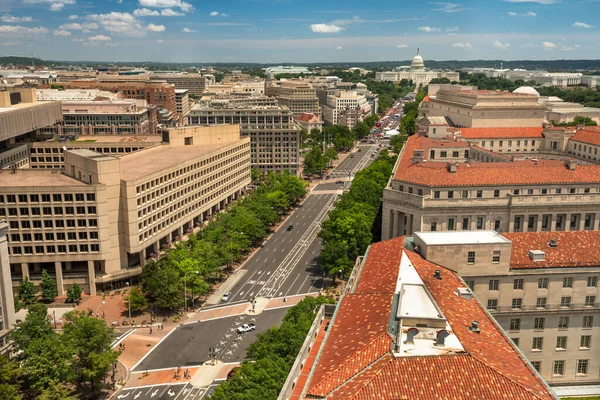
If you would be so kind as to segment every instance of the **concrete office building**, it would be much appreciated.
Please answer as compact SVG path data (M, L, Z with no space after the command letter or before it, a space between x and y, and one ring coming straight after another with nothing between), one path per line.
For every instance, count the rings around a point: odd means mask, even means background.
M0 89L0 169L13 168L22 168L28 166L28 153L26 143L34 141L40 130L53 125L62 120L61 104L57 101L37 102L34 88L26 87L7 87Z
M190 95L201 96L205 89L207 89L210 85L211 81L209 77L200 74L188 73L152 73L148 75L149 80L154 81L164 81L169 84L174 85L176 89L187 90Z
M265 95L276 97L279 104L288 107L296 117L303 113L311 113L320 118L321 114L321 108L319 104L319 99L317 98L316 91L309 83L301 81L282 81L274 82L272 81L267 84L265 91Z
M39 130L43 134L58 136L99 135L147 135L156 133L156 124L150 123L149 110L145 106L145 101L129 99L119 100L92 100L86 101L82 100L72 101L67 100L61 101L63 117L63 121L52 126Z
M64 151L64 166L63 170L25 169L0 174L0 217L5 218L9 225L8 235L10 256L10 269L14 286L27 275L38 284L43 268L56 278L59 295L77 281L87 293L95 294L96 290L108 290L138 276L148 257L179 236L199 225L201 221L237 197L250 182L250 139L240 138L238 125L222 125L211 127L191 127L162 130L163 143L119 157L82 148Z
M300 128L295 122L291 111L286 107L278 105L277 100L273 98L268 99L268 104L254 105L231 101L214 101L195 105L191 110L188 120L191 125L206 125L239 124L241 135L250 137L251 155L252 166L262 171L279 171L286 170L295 175L301 175L301 163L299 151L300 141Z
M553 128L452 128L454 137L429 137L416 135L410 136L399 156L392 176L384 191L382 238L389 238L419 231L451 231L491 229L504 232L591 230L600 229L600 167L599 163L600 131L596 127L578 128ZM433 135L445 134L440 129L432 126Z
M600 231L507 233L500 234L493 231L471 231L467 232L415 232L413 248L426 260L457 272L532 364L551 385L597 384L600 380L598 373L600 369L600 344L597 338L600 333L600 307L598 285L600 274Z
M347 126L351 129L359 122L372 113L371 107L368 103L365 96L359 94L355 91L336 90L335 95L327 95L327 103L323 108L323 120L326 125L335 125L342 124Z
M302 113L295 117L295 121L309 134L313 129L318 129L316 130L322 131L323 122L319 118L319 117L314 114L310 113Z
M534 399L557 399L553 391L469 289L456 271L466 262L457 256L441 260L429 258L430 248L424 253L416 248L417 238L403 237L372 244L363 257L359 257L334 312L327 312L328 304L321 307L279 396L278 400L324 399L375 399L386 400L409 399L504 399L511 398ZM594 374L590 351L577 357L588 361L588 375ZM572 361L563 366L562 372L570 378Z
M16 323L14 304L14 299L12 283L10 271L9 256L7 236L8 225L5 220L0 220L0 356L6 355L10 350L10 346L9 335L12 328Z
M188 91L187 89L175 89L176 99L176 109L177 113L181 116L182 124L185 124L190 111L190 105Z

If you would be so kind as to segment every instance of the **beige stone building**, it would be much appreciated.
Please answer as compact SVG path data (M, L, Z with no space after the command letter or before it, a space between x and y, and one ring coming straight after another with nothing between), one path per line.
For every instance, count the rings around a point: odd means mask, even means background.
M425 86L432 80L436 78L447 78L451 81L458 81L460 77L458 72L452 71L443 71L425 70L424 61L417 49L417 54L413 59L410 67L399 67L391 71L376 72L376 80L381 81L399 82L404 79L411 81L417 86L421 85Z
M326 125L335 125L342 124L347 126L351 129L359 122L361 121L372 113L371 105L367 101L366 96L362 94L358 94L357 91L336 90L334 95L327 95L327 102L323 107L323 120Z
M0 217L7 220L10 257L10 270L15 288L23 277L29 276L34 282L39 282L43 268L55 277L60 294L77 281L87 293L109 289L139 275L146 259L165 245L200 224L203 220L239 195L250 182L250 139L240 137L238 125L222 125L210 127L194 127L167 129L162 132L164 143L126 154L103 154L86 147L63 151L64 169L22 169L0 174ZM93 149L110 148L110 144L95 143Z
M304 113L311 113L320 118L321 114L321 109L317 95L315 90L310 83L302 81L281 81L275 82L271 81L266 85L265 92L266 96L272 96L276 97L280 105L288 107L296 117Z
M206 125L239 124L241 135L250 137L252 166L263 171L279 171L286 170L298 176L301 171L301 163L299 151L301 128L295 123L292 112L286 107L278 105L277 100L273 98L266 98L268 102L263 101L258 105L253 101L241 102L226 100L215 100L210 102L197 104L191 110L188 120L191 125Z
M175 89L176 99L176 110L178 114L182 117L182 124L185 125L188 116L190 111L189 91L186 89Z
M7 235L8 225L4 220L0 220L0 356L4 355L10 350L9 333L16 322L14 305L14 301L10 268Z
M149 74L148 78L153 81L164 81L175 86L176 89L188 90L189 95L201 96L205 89L207 89L210 85L211 80L207 77L201 74L187 73L158 73L154 74Z
M413 243L416 252L429 261L458 272L480 301L485 306L532 364L550 385L565 385L598 383L600 379L600 344L597 339L600 334L600 308L598 282L600 275L600 232L594 231L507 233L502 235L492 230L462 232L415 232Z
M594 230L600 229L600 167L597 153L600 146L600 129L593 127L581 128L461 128L444 137L434 138L416 135L411 136L400 153L393 175L384 191L382 236L386 239L419 231L454 231L491 229L504 232Z

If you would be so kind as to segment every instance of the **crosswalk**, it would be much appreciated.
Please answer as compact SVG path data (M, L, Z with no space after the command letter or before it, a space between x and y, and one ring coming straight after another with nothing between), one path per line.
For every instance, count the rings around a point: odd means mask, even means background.
M128 388L124 389L114 398L118 400L202 400L209 391L209 388L197 388L188 383L178 383L176 384L167 384Z

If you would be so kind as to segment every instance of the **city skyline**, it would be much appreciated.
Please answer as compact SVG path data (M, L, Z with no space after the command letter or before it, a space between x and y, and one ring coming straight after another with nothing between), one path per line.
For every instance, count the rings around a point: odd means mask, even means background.
M585 18L600 10L600 4L591 1L525 0L492 1L485 4L469 1L395 5L379 0L373 2L367 7L357 1L329 2L282 0L246 0L217 4L178 0L117 0L104 2L76 0L2 0L0 4L0 51L5 55L31 55L48 60L207 62L354 62L404 60L411 59L419 46L425 59L452 60L492 59L515 60L591 59L600 58L597 46L600 36L592 18Z

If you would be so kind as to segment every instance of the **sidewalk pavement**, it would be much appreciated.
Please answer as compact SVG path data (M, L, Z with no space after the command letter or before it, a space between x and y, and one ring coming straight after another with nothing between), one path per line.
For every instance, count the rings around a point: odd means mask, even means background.
M171 383L178 383L187 382L192 379L183 379L185 369L188 369L192 378L201 369L198 367L191 368L182 368L180 372L180 379L176 379L174 376L177 368L172 368L161 370L149 371L148 376L144 376L144 371L132 373L130 378L124 387L127 388L131 387L144 386L157 385Z

